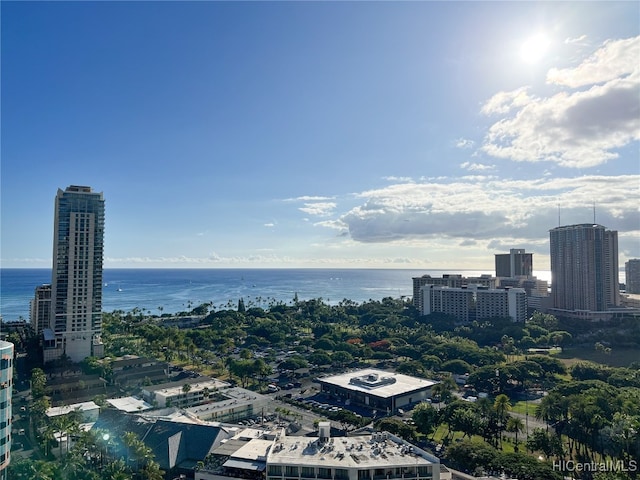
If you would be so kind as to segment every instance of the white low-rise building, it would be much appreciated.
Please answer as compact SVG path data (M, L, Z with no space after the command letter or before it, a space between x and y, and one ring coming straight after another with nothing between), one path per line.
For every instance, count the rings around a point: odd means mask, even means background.
M92 423L98 420L100 411L100 407L92 401L87 402L82 402L74 404L49 408L46 412L47 417L51 418L64 415L67 415L75 411L79 412L81 417L81 423Z
M252 391L237 387L225 389L217 392L215 402L212 398L208 403L187 408L184 410L189 414L201 420L232 423L255 416L263 416L271 398Z
M364 369L336 375L322 377L317 379L321 386L322 392L347 404L355 404L378 410L382 413L389 412L396 412L398 408L406 408L426 400L431 397L431 390L436 381L375 369Z
M388 432L376 433L369 435L329 438L330 422L320 422L320 434L318 438L280 436L275 441L267 456L267 465L266 480L443 480L451 477L448 471L441 472L441 465L438 458Z
M207 377L200 377L193 379L187 379L183 381L143 387L142 393L143 399L157 407L162 408L172 406L184 408L208 402L210 397L214 395L219 389L229 387L228 383L217 380Z

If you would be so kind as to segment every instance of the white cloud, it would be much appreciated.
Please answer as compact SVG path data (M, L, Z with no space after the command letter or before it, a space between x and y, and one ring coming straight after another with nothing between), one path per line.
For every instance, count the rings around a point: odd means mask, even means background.
M414 180L410 177L406 177L390 176L386 176L382 178L384 179L384 180L396 182L411 182Z
M501 92L493 96L482 108L482 113L504 115L489 128L482 150L495 157L527 162L551 161L566 167L579 168L593 167L618 157L616 150L640 139L640 96L639 38L608 42L590 58L574 69L554 69L549 72L548 81L560 86L579 87L591 85L587 90L564 90L547 97L533 97L522 88L511 92Z
M495 169L495 165L486 165L478 163L464 162L459 166L463 169L469 170L472 171L482 171L491 170Z
M317 202L315 203L305 203L303 207L299 207L299 210L310 215L325 217L330 216L336 208L336 202Z
M547 74L547 82L553 84L575 88L587 85L598 84L617 79L638 71L640 67L640 36L622 40L608 41L590 57L574 68L567 68L563 69L551 68Z
M351 238L359 242L395 242L408 239L454 238L467 242L500 238L521 238L533 241L547 238L548 230L557 225L558 205L565 223L590 222L593 214L592 205L596 200L598 221L609 228L625 231L635 231L640 221L638 184L640 180L638 174L614 177L600 176L531 180L503 180L492 177L477 177L443 183L401 184L364 192L357 196L365 201L340 217L340 221L348 227Z
M51 258L0 258L0 264L5 268L12 268L16 267L21 268L27 265L31 268L50 268L52 263Z
M264 226L268 228L271 228L275 226L275 223L265 223Z
M458 148L465 149L469 149L474 147L475 143L474 141L469 139L459 138L460 139L456 140L455 146Z
M533 100L529 95L525 86L516 90L509 92L499 92L486 102L481 109L481 113L488 115L495 114L505 114L511 111L511 110L519 108L528 104Z
M306 202L321 201L332 200L333 198L334 197L316 196L299 196L301 197L289 198L288 198L283 201L292 202Z
M339 220L329 220L318 222L316 222L312 225L316 226L319 226L336 230L340 231L344 231L349 227L345 223L338 219Z
M565 44L570 45L577 45L582 46L586 45L587 35L581 35L581 36L574 38L566 38L564 42Z

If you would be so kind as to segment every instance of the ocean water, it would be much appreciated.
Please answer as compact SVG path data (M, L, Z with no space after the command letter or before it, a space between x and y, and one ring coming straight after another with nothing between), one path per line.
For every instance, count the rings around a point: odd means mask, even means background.
M184 311L204 303L212 302L216 309L226 308L227 303L235 309L240 298L244 299L245 304L267 307L270 301L290 303L297 293L299 300L319 298L330 304L336 304L344 298L360 303L370 300L380 300L386 297L398 298L412 296L412 277L425 275L440 276L445 273L458 273L468 276L476 276L490 271L383 269L104 269L103 311L110 312L116 310L130 311L136 307L155 314ZM0 313L4 321L29 320L29 302L33 298L35 286L51 282L51 269L0 269Z

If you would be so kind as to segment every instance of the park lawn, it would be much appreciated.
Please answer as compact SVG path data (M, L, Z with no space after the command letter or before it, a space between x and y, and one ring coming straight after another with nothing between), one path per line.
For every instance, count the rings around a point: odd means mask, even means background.
M512 404L511 412L519 413L524 415L528 412L529 415L534 416L537 406L538 405L530 401L528 402L523 400Z
M449 431L447 424L440 424L434 433L431 437L435 443L439 443L442 444L444 438L448 435ZM462 440L464 435L461 431L454 431L452 438L451 443ZM483 440L481 436L474 435L470 438L476 439ZM464 437L467 439L470 437Z
M608 354L602 351L598 351L593 347L567 347L562 352L557 354L554 357L560 360L569 368L573 365L582 361L589 361L615 367L626 367L633 362L640 360L640 347L624 349L620 348L615 348Z

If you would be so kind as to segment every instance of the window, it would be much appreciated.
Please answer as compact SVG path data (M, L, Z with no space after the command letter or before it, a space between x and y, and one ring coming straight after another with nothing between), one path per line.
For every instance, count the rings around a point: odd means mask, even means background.
M335 479L347 479L349 478L348 471L345 469L335 469Z
M359 470L358 473L358 480L368 480L371 478L369 470Z
M279 465L270 465L268 471L269 475L278 475L278 476L282 475L282 467Z
M331 477L331 469L327 468L319 468L318 471L318 478L326 479L330 479Z

